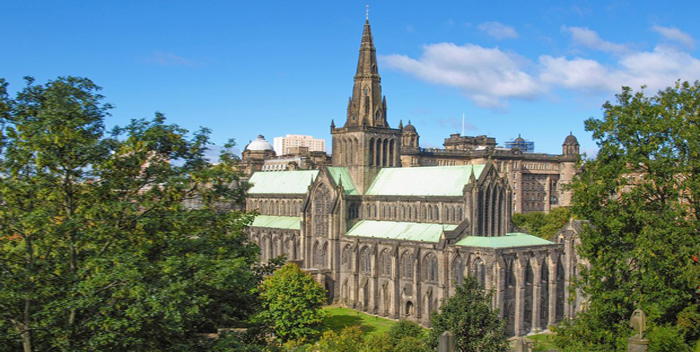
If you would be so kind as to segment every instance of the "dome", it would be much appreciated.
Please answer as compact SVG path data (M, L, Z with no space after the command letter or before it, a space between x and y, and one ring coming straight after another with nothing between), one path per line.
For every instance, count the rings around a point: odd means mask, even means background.
M265 139L263 135L258 135L256 139L248 144L245 149L251 151L265 151L270 150L270 151L274 149L272 145L266 140Z
M519 134L518 137L514 139L514 142L524 142L527 140L523 139Z
M415 127L411 124L410 120L408 123L403 129L404 132L408 132L417 133Z
M576 137L571 133L567 136L563 144L564 145L579 145L579 144Z

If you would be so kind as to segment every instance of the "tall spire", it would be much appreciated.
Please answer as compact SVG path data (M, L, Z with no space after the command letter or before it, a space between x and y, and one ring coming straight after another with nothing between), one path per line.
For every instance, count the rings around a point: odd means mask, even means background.
M381 87L381 79L378 72L375 46L374 47L370 24L368 18L365 22L362 34L356 73L354 77L354 83L352 96L348 104L346 127L353 126L361 126L388 127L386 120L386 103L382 96Z

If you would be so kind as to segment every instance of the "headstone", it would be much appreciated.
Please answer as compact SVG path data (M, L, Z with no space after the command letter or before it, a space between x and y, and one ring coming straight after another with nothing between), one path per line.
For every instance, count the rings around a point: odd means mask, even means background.
M640 309L636 309L632 314L629 325L634 329L635 335L628 339L628 352L646 352L648 349L649 340L644 337L644 332L646 329L646 316L644 312Z
M448 331L445 331L440 335L439 339L438 352L455 352L456 350L456 342L454 337L452 333Z

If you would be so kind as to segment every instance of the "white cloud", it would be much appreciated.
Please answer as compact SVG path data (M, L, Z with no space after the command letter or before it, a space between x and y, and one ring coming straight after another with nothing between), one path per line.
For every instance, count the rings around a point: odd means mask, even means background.
M480 24L477 28L490 36L496 39L502 39L517 38L518 34L516 30L512 27L503 24L498 22L486 22Z
M541 70L539 77L542 82L575 90L589 91L593 90L604 91L618 91L622 85L637 88L644 85L651 91L655 91L671 85L678 79L691 81L700 79L700 60L685 52L666 46L657 46L651 51L643 51L630 53L621 57L615 64L606 66L594 60L578 58L570 59L559 57L555 58L547 55L540 57Z
M469 44L461 46L451 43L439 43L425 46L423 54L418 60L402 55L391 55L383 57L384 61L391 67L411 74L423 80L433 83L456 87L462 90L464 94L477 104L486 107L501 107L505 105L504 99L513 98L532 98L538 95L541 89L536 79L522 69L522 59L513 54L507 53L496 48L485 48L477 45Z
M593 60L579 58L569 59L562 57L555 57L544 55L539 58L541 66L539 78L543 83L557 85L567 88L582 90L607 90L613 88L614 82L608 69L598 62Z
M626 52L629 50L626 45L609 42L602 39L595 31L582 27L563 27L564 30L571 33L574 43L592 49L610 53L621 54Z
M406 72L424 81L436 84L458 88L471 100L479 106L491 108L503 108L512 99L535 99L552 89L561 88L575 92L608 94L619 91L622 85L637 89L644 85L651 92L670 86L677 80L700 81L700 60L681 48L667 45L658 45L650 50L633 50L627 46L603 40L593 31L585 28L569 27L574 42L611 54L599 60L583 57L570 57L542 54L534 65L515 53L505 51L498 48L490 48L472 44L458 45L451 43L432 44L424 46L422 55L417 59L402 55L390 55L383 58L390 68Z
M651 28L653 30L661 35L665 38L680 43L688 48L694 48L695 44L695 40L688 34L676 28L672 27L667 27L655 25Z

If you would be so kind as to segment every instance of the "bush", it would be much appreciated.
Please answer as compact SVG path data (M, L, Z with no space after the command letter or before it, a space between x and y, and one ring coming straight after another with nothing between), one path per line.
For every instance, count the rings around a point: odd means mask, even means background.
M308 274L304 272L296 265L290 263L283 266L265 279L259 288L262 308L261 312L254 319L271 328L275 335L283 342L294 340L304 341L318 334L324 315L321 309L326 300L326 290Z
M649 352L692 352L691 348L685 343L685 339L681 331L676 326L661 326L652 328L647 337L649 340Z
M407 337L421 339L425 337L425 330L421 326L414 322L406 320L400 320L397 324L393 325L389 330L387 334L389 339L392 344L396 345L403 339Z
M338 332L335 332L331 330L324 332L321 338L317 343L314 351L321 352L359 352L364 342L363 331L357 326L352 326L344 328Z

